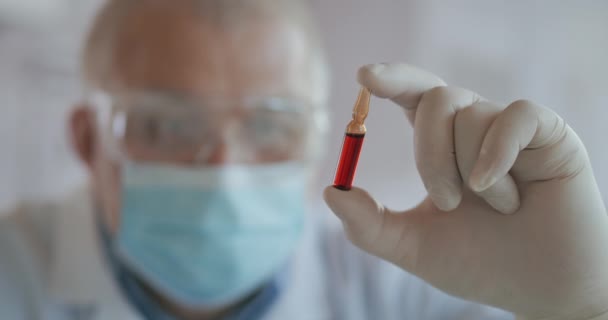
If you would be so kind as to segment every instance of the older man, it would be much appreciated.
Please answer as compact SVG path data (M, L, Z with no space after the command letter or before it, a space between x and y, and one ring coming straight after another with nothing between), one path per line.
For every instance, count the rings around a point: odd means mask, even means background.
M73 146L92 176L89 189L53 205L25 206L0 225L0 316L7 319L508 319L509 313L449 296L398 268L349 247L342 232L326 228L305 212L308 183L315 165L324 128L327 75L322 49L308 13L299 1L119 0L110 2L100 11L85 48L83 70L88 90L86 98L73 112L70 123ZM580 142L555 114L526 102L519 102L504 110L465 90L447 87L439 78L407 65L378 65L361 68L359 81L378 96L390 98L405 107L416 131L419 168L430 197L415 209L400 216L378 205L362 190L343 191L327 189L325 198L343 221L350 238L362 248L416 274L445 292L504 309L528 318L587 319L605 311L606 277L600 274L608 262L598 243L608 243L606 216ZM530 146L530 151L514 164L520 150ZM540 170L530 170L550 159L556 161ZM549 213L558 222L542 224ZM583 218L568 219L579 209ZM550 205L545 199L559 197ZM587 245L589 253L577 251Z

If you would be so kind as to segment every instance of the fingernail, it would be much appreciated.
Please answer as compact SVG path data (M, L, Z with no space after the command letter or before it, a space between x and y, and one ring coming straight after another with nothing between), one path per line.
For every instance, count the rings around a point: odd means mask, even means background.
M442 200L436 202L437 207L442 211L447 212L451 211L457 208L460 203L460 197L454 196L451 197L442 199Z
M492 167L491 162L488 158L488 150L483 147L480 151L479 156L476 162L469 178L469 185L472 190L476 192L480 192L485 190L497 181L490 173L492 172Z
M520 205L519 197L516 193L515 195L510 194L506 194L496 194L492 197L488 198L486 194L486 201L495 209L502 214L509 215L513 214L519 209Z
M494 176L490 175L488 170L483 170L483 173L477 173L482 170L474 170L469 180L469 184L472 190L476 192L481 192L487 189L491 186L496 182L496 178Z
M386 63L378 63L374 64L371 64L366 66L367 69L372 73L376 75L380 74L385 68L386 70Z
M460 203L461 199L461 193L456 190L444 190L446 189L439 190L432 188L427 188L427 190L436 207L442 211L446 212L451 211L457 208Z

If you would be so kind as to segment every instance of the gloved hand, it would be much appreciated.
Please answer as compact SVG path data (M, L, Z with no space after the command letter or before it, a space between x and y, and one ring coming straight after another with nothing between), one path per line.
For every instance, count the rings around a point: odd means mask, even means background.
M505 108L485 100L477 94L464 89L447 86L439 77L405 64L378 64L362 67L359 72L359 82L380 98L388 98L403 107L414 128L416 165L429 195L416 207L402 212L392 210L381 205L361 188L343 191L328 186L324 194L326 202L341 220L351 241L364 250L389 261L422 278L432 285L450 294L507 310L524 319L608 319L608 217L597 186L585 148L573 130L554 112L528 101L516 101Z

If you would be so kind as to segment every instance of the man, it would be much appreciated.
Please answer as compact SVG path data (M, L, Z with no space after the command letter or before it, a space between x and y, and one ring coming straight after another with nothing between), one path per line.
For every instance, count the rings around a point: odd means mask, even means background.
M601 319L608 300L608 255L602 245L608 242L608 222L584 149L574 133L554 113L523 100L503 109L466 90L449 87L435 76L406 65L372 65L361 68L358 80L375 94L402 105L415 129L417 165L430 196L419 206L401 215L379 205L363 190L340 191L329 187L324 194L329 205L343 221L347 236L357 245L403 269L388 265L349 246L341 232L329 230L305 214L307 187L322 132L327 80L322 52L307 13L298 1L147 0L143 1L112 1L100 11L85 48L83 70L89 91L84 102L71 115L70 130L74 148L92 176L90 189L56 205L21 208L0 225L0 314L7 319L508 319L509 314L482 304L496 306L527 319ZM450 294L477 302L468 302L434 289L430 284ZM427 283L406 273L404 269L423 278Z

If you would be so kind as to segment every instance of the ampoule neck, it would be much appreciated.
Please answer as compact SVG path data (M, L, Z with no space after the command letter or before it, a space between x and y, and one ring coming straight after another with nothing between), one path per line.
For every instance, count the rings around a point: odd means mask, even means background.
M361 134L361 135L366 133L366 129L365 124L364 124L354 120L350 121L346 128L345 133L350 134Z

